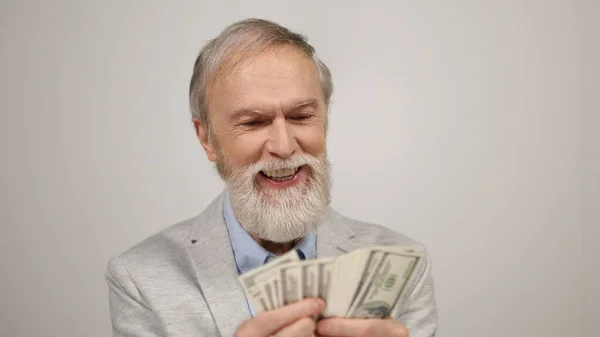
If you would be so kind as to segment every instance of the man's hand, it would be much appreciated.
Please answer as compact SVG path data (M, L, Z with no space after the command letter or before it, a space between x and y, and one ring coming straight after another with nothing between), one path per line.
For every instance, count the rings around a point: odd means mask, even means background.
M316 324L313 317L319 314L324 309L325 305L323 300L316 298L302 300L292 304L270 311L260 313L255 317L244 322L235 333L235 337L263 337L275 335L278 337L310 337L315 335Z
M401 323L392 319L386 319L332 318L327 318L318 322L317 327L318 336L354 337L369 337L373 336L382 337L408 337L409 333L406 327Z

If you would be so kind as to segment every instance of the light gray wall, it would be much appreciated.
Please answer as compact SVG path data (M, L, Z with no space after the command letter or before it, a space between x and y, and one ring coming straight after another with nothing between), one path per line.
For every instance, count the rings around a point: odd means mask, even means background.
M598 246L592 240L598 236L598 94L590 86L598 84L598 56L581 55L598 25L577 1L322 1L318 2L170 1L29 1L0 1L0 271L0 336L110 336L104 269L107 259L162 228L200 212L223 187L195 139L189 119L186 93L192 65L200 46L234 20L252 16L269 18L306 33L333 72L335 85L329 145L334 176L334 207L350 216L385 225L422 241L432 252L440 315L440 336L490 337L521 336L535 337L592 336L591 320L598 317ZM582 81L582 61L595 70ZM584 331L584 316L590 330Z
M600 245L597 240L600 236L600 2L596 0L584 0L582 34L584 38L582 70L583 78L583 144L584 148L583 155L584 170L583 175L584 209L583 214L586 279L586 294L585 307L586 331L585 336L592 336L598 333L598 320L600 316Z

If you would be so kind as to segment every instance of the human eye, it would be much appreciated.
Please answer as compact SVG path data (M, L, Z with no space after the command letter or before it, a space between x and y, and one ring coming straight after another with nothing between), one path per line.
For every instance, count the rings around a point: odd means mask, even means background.
M265 127L270 124L271 120L271 119L267 117L257 116L258 117L249 118L240 120L237 125L242 129L251 130L259 129Z
M249 121L245 121L241 123L240 124L240 125L248 127L253 127L260 126L265 124L265 121L261 120L251 120Z
M313 115L305 114L301 114L303 115L299 115L289 116L288 119L299 122L307 121L313 118Z

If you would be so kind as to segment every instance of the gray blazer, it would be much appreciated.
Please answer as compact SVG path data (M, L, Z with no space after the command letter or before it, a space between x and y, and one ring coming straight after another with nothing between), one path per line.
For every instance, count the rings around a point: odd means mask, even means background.
M244 293L237 279L238 274L223 215L222 207L224 194L220 194L200 215L172 226L150 237L109 261L105 276L109 291L109 301L114 337L138 337L165 336L180 337L203 336L233 336L238 326L251 317ZM409 238L380 226L349 219L331 210L317 232L317 253L319 258L339 255L365 246L395 244L419 244ZM407 299L393 310L393 316L407 326L411 337L433 337L437 328L437 317L430 259L427 255Z

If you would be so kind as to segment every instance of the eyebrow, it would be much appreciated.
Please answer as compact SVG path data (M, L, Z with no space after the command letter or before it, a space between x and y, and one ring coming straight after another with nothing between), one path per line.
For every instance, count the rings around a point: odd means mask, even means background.
M233 121L236 120L240 119L241 117L248 116L259 115L263 114L262 112L258 110L245 108L241 108L234 111L235 112L231 115L229 119Z
M257 109L245 108L241 108L235 110L231 115L229 119L232 120L236 120L242 117L247 116L262 115L266 113ZM299 103L295 106L287 111L287 113L292 112L301 108L313 106L317 104L317 99L309 99L303 101Z
M300 108L308 106L312 106L316 105L317 101L316 99L309 99L307 100L302 102L297 105L292 109L290 110L295 110Z

